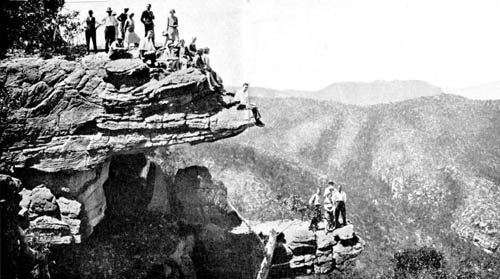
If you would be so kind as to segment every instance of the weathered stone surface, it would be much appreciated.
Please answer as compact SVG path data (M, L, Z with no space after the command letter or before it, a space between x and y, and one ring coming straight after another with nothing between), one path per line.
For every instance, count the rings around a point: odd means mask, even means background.
M212 223L224 227L231 227L240 225L241 219L227 200L227 188L219 181L213 181L211 175L206 167L192 166L178 171L175 177L172 194L178 207L172 209L188 221L193 222Z
M35 188L31 191L30 198L29 208L30 214L37 215L53 215L57 213L58 207L55 197L49 189L42 185Z
M29 58L7 60L0 63L0 81L11 97L9 106L13 108L7 119L5 131L0 138L0 144L4 150L1 160L2 164L10 164L18 168L30 168L47 172L72 171L82 171L94 168L102 163L114 153L136 152L163 146L186 143L193 144L237 135L252 125L247 111L240 111L227 105L221 94L207 89L205 75L192 68L165 75L159 80L152 79L150 69L138 59L108 60L105 55L88 56L77 62L71 62L56 58L48 60Z
M38 243L63 244L68 244L74 242L80 242L80 233L81 221L80 219L81 205L78 201L63 197L56 198L50 189L42 185L40 185L31 190L24 188L19 193L21 200L19 203L19 214L28 219L29 224L25 231L27 239L32 240Z
M70 218L74 218L78 217L79 214L81 209L81 205L78 201L70 200L64 197L61 197L57 199L57 203L59 206L60 211L61 215L66 216Z

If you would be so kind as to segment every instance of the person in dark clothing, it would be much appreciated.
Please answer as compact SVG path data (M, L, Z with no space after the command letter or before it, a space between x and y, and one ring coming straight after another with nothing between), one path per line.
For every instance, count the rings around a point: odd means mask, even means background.
M143 12L141 16L141 21L144 25L145 29L145 36L147 36L149 30L153 32L153 36L152 40L154 45L154 24L153 20L156 18L151 10L151 4L147 4L147 9L144 11Z
M125 33L125 22L127 21L128 17L127 13L129 9L127 8L125 8L123 13L119 15L117 19L119 23L119 30L118 37L124 39Z
M197 51L196 42L197 38L195 37L193 37L191 42L188 47L188 48L190 52L192 57L194 57L196 55Z
M116 30L115 26L119 25L116 19L112 14L112 10L108 7L106 11L109 15L102 21L105 26L105 31L104 29L106 43L105 44L105 51L108 52L109 50L110 45L115 41L116 37Z
M315 231L319 229L318 223L319 224L320 223L322 219L321 214L321 207L320 196L321 190L319 187L314 195L310 197L309 204L309 205L313 210L313 216L310 223L309 230Z
M97 52L96 35L96 30L99 25L96 26L96 20L94 16L93 15L93 11L89 10L88 14L90 15L86 18L84 28L85 26L85 35L86 41L87 53L90 53L90 41L92 38L93 45L93 49L94 53Z
M333 192L332 199L335 203L335 228L339 228L343 226L346 226L347 222L346 215L345 203L346 199L346 195L341 186L337 184L336 186L337 186L336 190ZM339 218L340 214L342 217L342 225L340 225Z

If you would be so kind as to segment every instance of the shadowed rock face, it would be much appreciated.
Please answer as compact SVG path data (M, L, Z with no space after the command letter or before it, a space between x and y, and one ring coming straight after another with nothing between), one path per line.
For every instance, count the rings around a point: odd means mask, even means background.
M107 205L103 187L109 176L109 168L113 155L140 153L146 153L157 148L186 143L193 144L212 141L237 135L254 124L249 120L249 111L237 110L230 96L208 90L205 75L198 70L193 68L169 74L160 69L151 69L139 60L131 59L109 61L106 55L85 56L81 61L68 61L56 58L48 60L29 58L0 61L0 84L8 112L1 124L0 141L0 171L9 170L24 183L24 214L29 214L34 226L43 230L54 227L67 231L72 236L89 235L93 229L104 217ZM71 217L56 220L65 208L78 206L78 213ZM38 212L40 216L33 216Z
M156 69L151 70L139 60L132 59L108 61L105 56L86 56L80 63L58 59L44 60L32 58L9 60L0 64L0 83L5 91L10 111L5 122L0 144L3 150L1 163L20 169L30 168L46 172L73 171L84 171L95 168L106 161L111 154L143 151L161 146L168 146L183 143L193 144L237 135L251 125L248 112L231 107L231 99L218 93L206 90L206 76L194 68L166 75Z

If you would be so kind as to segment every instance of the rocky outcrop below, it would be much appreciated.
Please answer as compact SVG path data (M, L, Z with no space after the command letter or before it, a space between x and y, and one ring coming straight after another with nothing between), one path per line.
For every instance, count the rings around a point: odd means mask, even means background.
M256 224L252 226L255 232L265 237L269 235L270 228L281 232L277 239L277 245L274 252L271 269L269 275L272 278L291 278L310 275L312 279L314 276L328 274L334 272L344 272L350 269L354 266L355 260L365 248L365 243L360 237L355 234L353 225L351 224L328 233L324 228L325 222L321 223L318 231L312 231L308 229L309 222L297 220L288 220L286 221L273 221L264 223Z

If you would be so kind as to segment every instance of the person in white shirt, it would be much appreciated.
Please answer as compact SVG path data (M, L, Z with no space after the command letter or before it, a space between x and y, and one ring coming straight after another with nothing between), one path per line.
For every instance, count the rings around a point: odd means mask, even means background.
M140 57L143 61L144 62L150 66L156 66L156 59L157 57L156 48L153 41L153 31L149 30L146 36L147 37L142 38L139 45L139 55Z
M346 212L345 206L346 198L346 193L342 190L342 186L338 185L336 185L336 190L332 192L334 193L332 195L332 199L335 204L335 228L339 228L347 225ZM341 215L342 217L342 225L340 225L338 216Z
M266 125L261 121L261 117L260 113L255 105L250 103L249 100L249 96L248 92L249 84L244 82L242 88L237 91L234 98L235 102L239 104L237 107L238 110L249 109L251 109L254 117L256 126L260 127L264 127Z
M108 16L102 20L102 22L105 27L104 34L105 32L105 51L108 52L109 48L113 41L115 41L116 35L116 26L118 26L118 22L114 16L112 14L112 10L109 6L106 11L108 14Z
M309 230L315 231L319 229L318 225L322 218L321 217L321 204L320 197L321 189L318 187L316 192L311 197L309 200L309 206L314 209L313 210L313 216L310 223Z

